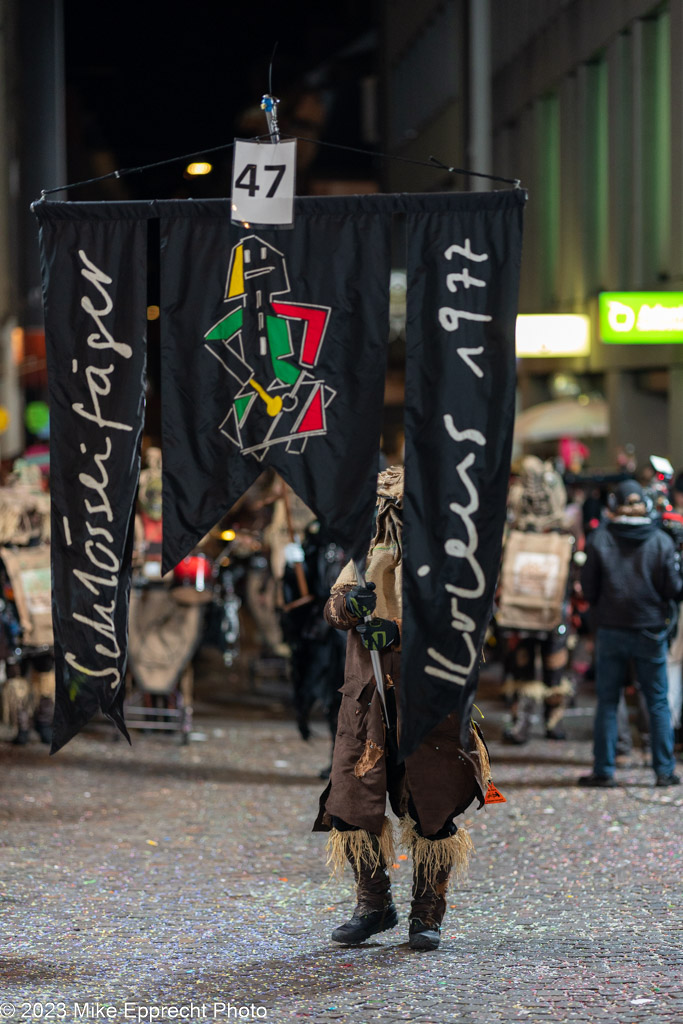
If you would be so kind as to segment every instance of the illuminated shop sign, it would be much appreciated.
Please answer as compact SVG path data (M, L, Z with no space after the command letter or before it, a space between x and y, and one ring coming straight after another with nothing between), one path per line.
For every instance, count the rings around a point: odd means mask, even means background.
M599 294L599 328L601 340L607 343L637 344L658 343L683 343L683 292L607 292Z
M569 314L520 314L516 321L516 357L555 357L588 355L590 351L590 322L588 316Z

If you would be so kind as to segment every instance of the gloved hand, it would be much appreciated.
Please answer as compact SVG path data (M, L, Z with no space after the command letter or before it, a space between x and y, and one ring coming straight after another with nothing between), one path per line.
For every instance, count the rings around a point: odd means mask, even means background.
M354 617L361 618L372 614L376 605L375 585L372 581L363 586L356 586L347 593L345 599L347 609Z
M370 651L377 651L382 650L400 641L400 633L397 625L394 621L380 618L374 618L355 627L360 636L363 646Z

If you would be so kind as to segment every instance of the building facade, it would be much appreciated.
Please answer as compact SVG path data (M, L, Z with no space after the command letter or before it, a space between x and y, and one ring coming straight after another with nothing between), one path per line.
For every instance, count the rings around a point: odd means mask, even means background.
M30 207L44 188L55 187L66 180L63 70L62 0L0 0L0 461L9 462L22 453L28 440L43 439L25 413L29 404L37 401L46 411L47 379L37 223Z
M668 456L677 469L683 468L683 322L683 294L683 221L683 0L602 0L597 4L582 0L451 0L411 4L410 22L397 17L401 3L385 4L385 21L401 21L402 31L385 31L385 79L414 70L427 39L438 39L439 59L429 60L435 71L450 61L450 77L435 87L431 117L411 119L389 84L384 138L394 156L435 153L436 135L449 163L519 179L528 191L520 299L520 314L584 314L590 321L590 352L579 357L541 357L519 360L520 405L524 407L552 398L558 373L575 380L581 392L604 395L610 410L609 435L594 447L600 464L613 465L618 447L633 444L640 464L652 453ZM668 325L657 337L624 335L608 342L599 317L599 295L620 292L619 310L638 293L648 293L645 309ZM390 176L392 189L417 176L397 163ZM424 66L414 78L418 94L427 93ZM462 180L441 180L439 187L463 188ZM411 81L403 80L401 96L411 94ZM390 127L403 115L403 135ZM488 130L489 146L481 142L482 124ZM482 188L482 182L471 178L465 187ZM476 165L476 158L490 160L490 166Z

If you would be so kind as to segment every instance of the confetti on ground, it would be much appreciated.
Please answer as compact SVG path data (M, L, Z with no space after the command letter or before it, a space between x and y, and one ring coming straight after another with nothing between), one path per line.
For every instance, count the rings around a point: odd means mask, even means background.
M332 882L325 867L325 836L310 832L322 787L319 771L329 763L329 739L322 719L308 744L301 741L294 723L273 705L257 709L224 704L225 676L217 673L194 712L204 737L200 756L173 737L135 733L131 750L101 725L76 738L52 759L38 742L20 748L0 742L0 938L0 985L5 1003L81 1003L90 999L123 1015L123 1005L188 1007L201 1002L257 1008L270 1024L301 1022L456 1024L599 1024L679 1024L683 1017L683 953L679 933L683 902L683 793L655 791L652 772L638 764L620 772L621 789L609 792L580 790L574 782L591 767L590 713L567 718L568 742L551 743L538 733L526 748L510 748L499 743L506 710L485 680L478 697L496 780L508 800L466 815L476 850L467 882L452 884L439 950L416 954L407 947L411 876L403 851L393 866L392 883L400 924L354 948L331 943L329 933L352 915L355 902L350 869ZM588 709L592 697L583 693L577 706Z

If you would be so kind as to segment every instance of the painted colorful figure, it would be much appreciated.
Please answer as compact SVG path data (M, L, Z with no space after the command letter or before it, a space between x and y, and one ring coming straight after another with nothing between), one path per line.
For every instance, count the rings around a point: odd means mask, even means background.
M238 385L229 411L220 426L221 431L245 454L252 454L260 461L274 444L284 444L288 453L302 453L309 437L326 434L326 410L337 393L315 374L331 311L330 307L288 302L283 298L290 290L285 256L257 235L249 235L233 247L226 285L225 301L230 304L229 311L205 335L206 349L219 360Z

